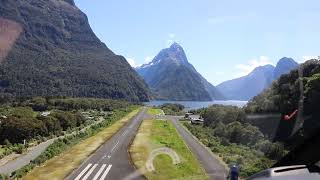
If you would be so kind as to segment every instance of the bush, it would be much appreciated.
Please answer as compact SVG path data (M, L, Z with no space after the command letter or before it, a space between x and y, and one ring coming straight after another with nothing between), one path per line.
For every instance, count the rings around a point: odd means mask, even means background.
M278 142L277 143L273 143L268 147L266 153L265 151L266 156L270 158L275 160L279 160L284 156L285 152L283 144L282 144Z
M21 154L26 150L25 146L21 144L18 144L16 151L16 153Z
M7 139L5 139L3 144L7 146L8 147L12 145L10 141Z
M0 174L0 180L6 180L10 178L6 175L2 174Z
M180 115L184 114L183 109L186 108L182 105L180 104L176 104L166 103L160 106L158 107L163 110L165 114L170 115Z
M243 109L233 106L213 105L209 107L202 110L201 115L203 117L205 126L209 126L214 127L217 123L221 122L224 124L228 124L235 121L244 122L245 122L245 113Z

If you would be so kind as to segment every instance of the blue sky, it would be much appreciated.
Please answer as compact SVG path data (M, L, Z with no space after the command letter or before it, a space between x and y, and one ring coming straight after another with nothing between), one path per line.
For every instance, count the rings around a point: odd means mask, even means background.
M87 14L91 27L98 37L113 51L126 57L131 64L140 65L149 61L162 49L169 46L171 42L175 41L181 44L186 52L188 59L207 80L215 85L223 81L244 75L251 71L254 67L268 63L275 64L280 58L285 56L294 58L297 62L302 62L306 59L319 55L320 29L320 0L314 0L233 0L112 0L75 0L78 7Z

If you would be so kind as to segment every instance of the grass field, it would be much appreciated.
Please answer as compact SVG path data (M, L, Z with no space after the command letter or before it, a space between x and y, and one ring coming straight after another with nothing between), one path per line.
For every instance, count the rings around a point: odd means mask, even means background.
M163 115L163 111L160 109L153 108L149 108L147 112L149 113L147 114L154 115L161 115L159 114Z
M31 172L26 175L23 179L29 180L38 179L43 179L58 180L63 179L76 168L91 154L101 145L106 141L122 127L126 123L134 116L138 113L140 109L136 109L120 120L115 122L114 124L106 128L95 135L86 139L75 145L70 148L59 156L56 157L46 162L43 166L34 168Z
M145 120L141 125L137 134L129 151L135 166L143 172L145 172L145 176L150 180L161 179L208 179L204 171L189 149L187 147L174 127L171 122L160 120ZM166 147L170 148L176 152L181 159L181 163L174 166L171 159L169 155L163 154L159 155L154 159L153 164L156 170L152 172L147 172L145 166L149 155L153 150L162 147Z

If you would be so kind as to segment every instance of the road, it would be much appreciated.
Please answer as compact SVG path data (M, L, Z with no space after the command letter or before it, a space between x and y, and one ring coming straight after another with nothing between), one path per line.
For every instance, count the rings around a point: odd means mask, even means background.
M225 180L227 176L227 172L225 168L220 162L220 161L215 158L210 151L206 148L194 137L185 129L182 126L178 120L182 117L170 116L166 116L166 118L172 121L175 127L184 140L187 145L200 163L205 170L210 179L219 180Z
M33 160L41 154L49 145L53 143L55 139L51 139L42 143L41 143L35 147L29 152L7 163L2 166L0 166L0 174L5 174L9 175L10 174L14 171L21 168L26 165L30 163L31 160Z
M75 130L74 132L61 136L47 140L47 141L41 143L34 147L32 147L32 149L26 153L7 163L1 166L0 167L0 174L5 174L9 175L16 170L17 170L30 163L30 161L31 161L37 158L40 154L46 150L48 146L52 144L53 142L59 138L62 138L73 135L77 133ZM105 120L104 119L103 117L99 117L99 120L87 126L80 130L82 132L83 132L92 126L96 124L100 123Z
M132 120L123 127L110 139L104 144L94 153L66 178L68 180L97 180L110 179L114 180L131 179L145 179L134 167L131 163L129 154L128 149L143 119L147 119L146 108L143 108ZM129 178L127 177L134 175L136 176L133 178Z

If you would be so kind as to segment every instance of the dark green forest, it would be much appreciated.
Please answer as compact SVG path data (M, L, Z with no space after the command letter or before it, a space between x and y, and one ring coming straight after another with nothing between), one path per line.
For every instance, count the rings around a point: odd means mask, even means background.
M214 105L207 108L204 108L198 111L204 120L204 125L193 125L189 123L184 123L191 133L197 137L202 143L211 149L214 153L218 155L229 165L237 164L240 168L240 175L243 177L247 177L261 170L269 167L283 156L286 152L283 145L278 142L271 142L259 129L259 128L248 123L246 119L246 115L244 109L233 106Z
M82 126L86 123L87 120L85 116L84 111L92 110L106 112L130 109L132 104L127 102L114 100L102 99L96 99L90 98L86 99L76 98L47 98L38 97L27 100L11 102L1 106L0 109L0 143L4 144L13 143L21 143L25 140L29 140L38 137L46 137L54 135L61 135L63 131L67 131L67 130ZM50 112L50 115L41 115L41 112Z
M24 1L1 1L0 13L1 20L7 24L18 24L23 30L5 58L0 60L0 95L9 97L12 96L16 97L55 96L80 97L87 97L120 99L131 101L148 101L150 98L150 93L146 84L131 67L123 56L116 55L103 43L98 39L91 29L86 15L80 11L76 7L66 8L57 7L53 1L26 0Z
M166 103L159 106L159 108L163 110L166 115L183 115L184 113L184 111L183 111L185 107L183 105L179 104Z

